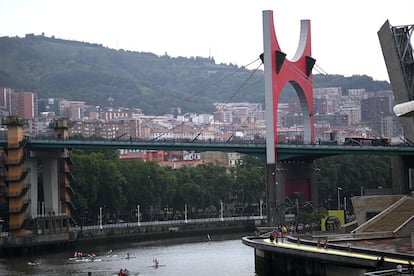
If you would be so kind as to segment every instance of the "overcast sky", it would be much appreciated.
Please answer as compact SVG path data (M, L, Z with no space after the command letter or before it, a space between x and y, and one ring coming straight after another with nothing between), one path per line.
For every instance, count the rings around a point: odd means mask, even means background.
M275 0L271 1L253 0L118 0L0 0L0 36L15 36L24 37L26 33L42 34L58 38L96 43L111 48L153 53L163 55L191 57L198 56L204 57L213 56L217 63L231 63L244 66L257 59L263 51L262 11L273 10L274 14L276 34L282 50L291 58L295 53L299 39L300 23L301 19L311 19L312 55L316 60L316 64L328 74L338 74L349 76L356 74L370 76L377 80L389 80L377 33L387 18L393 26L414 24L414 0L329 0ZM248 68L258 67L258 61Z

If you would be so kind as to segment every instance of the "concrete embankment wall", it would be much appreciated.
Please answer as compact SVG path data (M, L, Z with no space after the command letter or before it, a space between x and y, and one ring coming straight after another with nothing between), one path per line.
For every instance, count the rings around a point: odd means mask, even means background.
M233 221L197 223L186 223L170 226L172 225L161 225L135 226L116 228L108 228L88 230L79 230L77 243L85 243L103 240L113 240L120 241L125 240L144 241L148 241L169 238L176 238L196 236L200 236L207 237L207 235L238 233L249 232L253 233L256 229L256 224L261 222L251 221Z
M266 222L263 220L243 220L195 222L183 222L181 223L176 221L172 224L168 222L150 223L146 223L140 226L136 223L128 224L127 223L116 225L103 225L101 230L98 226L73 228L66 232L66 236L42 233L43 234L32 233L27 236L18 238L6 236L0 238L0 256L15 256L43 252L58 251L84 244L106 242L114 242L131 241L136 242L147 241L151 242L166 239L194 237L206 240L210 236L225 234L252 233L256 230L256 225L259 226Z

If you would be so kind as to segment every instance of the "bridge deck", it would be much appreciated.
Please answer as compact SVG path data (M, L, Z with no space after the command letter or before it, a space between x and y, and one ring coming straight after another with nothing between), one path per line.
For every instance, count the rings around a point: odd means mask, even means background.
M236 152L253 155L265 158L266 154L266 145L263 143L227 143L205 142L196 141L192 142L151 141L135 141L81 140L41 140L30 138L26 147L33 150L46 150L67 148L70 149L131 149L138 150L168 150L172 151L179 150L206 151ZM408 146L357 146L335 145L303 144L277 144L275 147L278 161L289 160L314 160L320 158L331 156L347 154L368 155L408 156L414 156L414 147ZM7 148L7 141L0 139L0 148Z

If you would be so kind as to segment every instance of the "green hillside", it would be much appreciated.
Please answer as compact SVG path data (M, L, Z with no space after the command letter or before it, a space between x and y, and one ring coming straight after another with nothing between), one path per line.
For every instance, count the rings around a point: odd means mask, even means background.
M17 92L28 91L36 91L40 98L55 97L83 101L91 105L108 106L108 98L114 98L113 106L139 107L147 114L161 114L169 112L175 107L182 108L183 112L211 112L213 109L212 102L239 102L244 101L264 103L264 92L263 71L250 70L231 64L216 64L213 58L193 57L189 58L181 57L174 58L167 55L160 56L150 53L109 49L97 44L57 39L42 36L28 35L24 38L14 37L0 37L0 86L11 87ZM391 89L389 83L376 81L367 76L344 77L339 75L314 75L314 87L325 87L340 86L344 89L355 88L364 88L368 91ZM285 100L293 93L287 92L283 94ZM260 65L259 60L255 64Z

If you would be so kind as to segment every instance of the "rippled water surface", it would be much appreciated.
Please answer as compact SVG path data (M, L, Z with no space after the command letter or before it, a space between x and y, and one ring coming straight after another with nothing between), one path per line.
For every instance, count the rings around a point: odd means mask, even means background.
M89 246L89 248L78 248L85 253L95 252L97 256L95 261L85 260L75 260L71 258L74 252L70 251L54 253L43 253L38 256L6 258L0 259L0 275L88 275L88 271L93 275L117 275L120 269L128 268L130 275L218 275L254 276L254 250L241 242L241 238L224 239L213 237L211 241L196 242L187 240L167 240L159 242L145 243L101 244ZM33 266L28 263L35 260L41 264ZM156 268L153 261L156 257L160 263ZM129 252L130 259L126 258ZM112 255L108 253L112 249Z

